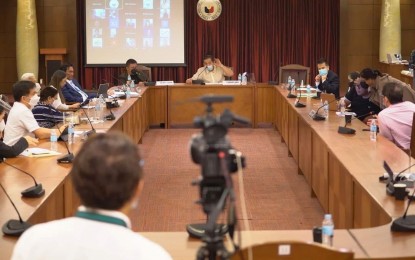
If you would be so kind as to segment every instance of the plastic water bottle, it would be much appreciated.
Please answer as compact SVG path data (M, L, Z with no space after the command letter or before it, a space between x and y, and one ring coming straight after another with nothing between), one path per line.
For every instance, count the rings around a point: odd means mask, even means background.
M131 92L130 87L127 86L126 91L126 97L128 100L131 96Z
M95 117L97 121L101 120L101 110L102 112L101 105L102 104L99 97L96 101L95 108Z
M134 80L131 80L130 84L130 88L133 89L134 89L135 85Z
M329 246L333 246L334 227L334 225L331 214L325 214L324 217L324 219L322 223L322 244Z
M345 114L345 104L344 99L341 99L340 102L339 106L340 114L343 115Z
M372 119L371 121L370 128L370 140L373 141L377 141L377 130L376 119Z
M295 94L296 89L295 84L295 79L292 79L291 82L291 89Z
M291 87L291 81L292 79L290 75L288 78L288 83Z
M247 85L247 77L245 72L242 76L242 85Z
M329 116L329 105L327 99L324 103L324 113L326 118L330 117Z
M72 122L70 122L68 126L68 144L73 144L74 142L74 123Z
M56 131L56 129L51 129L50 138L50 145L51 143L50 149L51 151L55 151L56 153L57 149L57 145L58 137Z
M307 87L307 99L309 99L311 95L311 87L308 83L306 89Z
M238 75L238 81L241 82L242 82L242 76L240 72Z

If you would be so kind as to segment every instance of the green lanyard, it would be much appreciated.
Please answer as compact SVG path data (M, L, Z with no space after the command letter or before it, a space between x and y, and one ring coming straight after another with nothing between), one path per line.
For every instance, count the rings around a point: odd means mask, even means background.
M113 224L122 226L127 227L127 225L125 221L121 219L114 217L98 214L99 213L81 211L77 211L75 215L77 217L78 217L95 221L103 222Z

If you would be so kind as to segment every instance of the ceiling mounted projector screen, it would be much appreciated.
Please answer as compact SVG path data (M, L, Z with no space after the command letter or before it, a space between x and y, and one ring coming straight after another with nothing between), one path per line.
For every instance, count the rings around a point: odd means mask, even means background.
M184 28L184 0L85 0L85 13L86 65L92 66L125 64L127 59L132 58L137 60L141 64L174 65L184 65L185 61Z

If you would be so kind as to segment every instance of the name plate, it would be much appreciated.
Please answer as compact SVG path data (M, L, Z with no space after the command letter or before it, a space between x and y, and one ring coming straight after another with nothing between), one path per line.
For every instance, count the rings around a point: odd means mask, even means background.
M156 81L156 86L165 86L174 85L174 81Z
M224 82L223 80L223 85L241 85L241 81L237 80L225 80Z

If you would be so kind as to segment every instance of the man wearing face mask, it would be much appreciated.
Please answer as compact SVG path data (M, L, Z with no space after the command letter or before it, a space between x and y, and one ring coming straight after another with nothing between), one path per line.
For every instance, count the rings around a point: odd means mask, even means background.
M225 80L225 76L228 77L232 77L234 73L230 68L222 64L220 60L212 55L208 54L204 56L203 63L204 67L199 68L192 78L187 79L186 82L187 84L191 84L193 80L200 80L206 83L220 83Z
M337 100L340 96L339 91L339 80L338 75L329 69L329 65L326 59L322 58L318 60L317 65L318 71L319 73L315 78L316 87L320 90L326 93L331 93L335 95L335 96Z
M370 101L370 95L371 95L369 87L365 82L361 82L358 72L353 72L349 74L348 78L350 82L349 86L349 90L345 96L344 101L347 107L350 105L350 110L356 114L356 115L361 121L366 122L373 115L378 114L380 111L380 107ZM372 113L372 115L368 115L366 114ZM366 117L361 117L365 115L367 115Z

